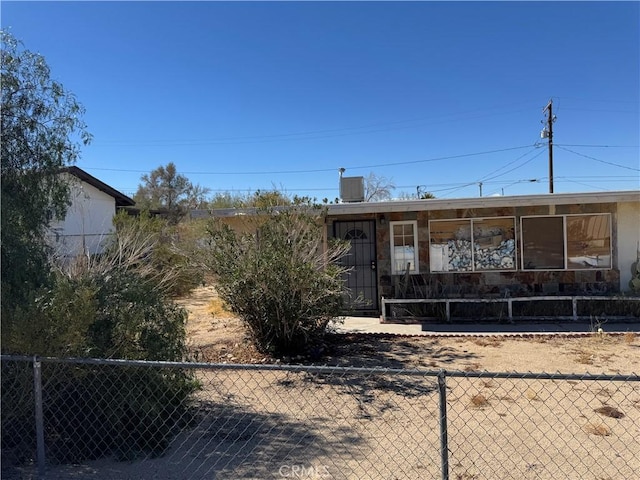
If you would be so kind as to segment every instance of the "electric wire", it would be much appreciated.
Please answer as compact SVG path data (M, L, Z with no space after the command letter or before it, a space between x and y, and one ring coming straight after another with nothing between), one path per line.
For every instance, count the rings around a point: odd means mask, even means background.
M344 167L348 170L358 170L383 167L425 163L448 160L498 153L526 148L530 148L533 145L526 145L522 146L512 147L487 151L433 158L409 161L394 162L379 164L352 166ZM323 169L291 170L271 171L245 171L225 172L203 171L180 171L179 173L186 175L253 175L296 174L309 173L330 172L337 171L337 168L325 168ZM112 171L134 173L149 173L145 170L133 169L122 169L95 167L84 167L87 170Z
M565 147L558 146L558 148L582 157L586 158L605 164L621 168L640 172L640 168L636 168L610 162L606 161L587 155L574 151Z

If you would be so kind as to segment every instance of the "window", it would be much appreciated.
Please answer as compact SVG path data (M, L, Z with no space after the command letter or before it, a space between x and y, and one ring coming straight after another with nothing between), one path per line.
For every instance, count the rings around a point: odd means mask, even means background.
M611 268L611 232L609 215L583 215L579 216L566 216L567 230L567 268L572 269Z
M610 214L588 214L584 215L550 216L544 217L525 217L521 218L522 232L522 268L526 270L551 269L568 269L572 270L602 268L611 268L611 221Z
M390 222L391 238L391 254L392 274L404 274L407 270L407 265L410 274L415 274L419 273L418 249L417 230L417 221L403 221L399 222Z
M347 232L344 237L345 240L363 239L367 239L367 236L364 231L363 231L359 229L352 229Z
M554 217L543 217L521 218L522 226L521 232L522 238L522 268L526 270L539 269L549 270L554 269L563 269L565 264L564 251L563 231L564 227L564 219L561 215Z
M463 272L472 270L471 220L466 219L462 220L440 221L434 221L430 222L430 267L431 271L454 271Z
M516 268L515 218L500 218L473 220L474 270L478 271L491 270L512 270Z
M515 219L511 217L499 217L501 218L467 219L430 221L430 268L432 272L456 272L506 270L514 270L516 266Z

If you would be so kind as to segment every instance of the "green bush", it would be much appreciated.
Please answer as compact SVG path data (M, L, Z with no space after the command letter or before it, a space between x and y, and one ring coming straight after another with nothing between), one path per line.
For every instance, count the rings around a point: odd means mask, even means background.
M244 322L256 346L260 351L278 356L296 354L318 354L328 322L339 316L342 310L345 288L342 276L344 269L335 262L349 251L345 243L328 243L325 251L323 241L322 210L307 204L300 203L279 210L267 209L258 212L244 231L236 231L218 218L209 223L204 260L214 277L219 295L224 301Z
M175 304L168 296L166 286L143 259L154 243L117 238L101 257L82 259L55 272L53 284L34 293L30 302L14 310L2 337L4 352L27 355L178 361L186 359L186 311ZM188 416L188 397L198 385L190 373L177 369L163 371L151 368L79 366L44 363L43 367L45 431L51 459L66 463L113 454L122 459L148 453L159 454L167 446L176 426ZM28 372L18 371L3 361L2 374L3 432L2 447L17 450L25 445L34 445L33 427L22 433L23 441L17 443L13 435L21 425L33 425L32 381L28 381Z

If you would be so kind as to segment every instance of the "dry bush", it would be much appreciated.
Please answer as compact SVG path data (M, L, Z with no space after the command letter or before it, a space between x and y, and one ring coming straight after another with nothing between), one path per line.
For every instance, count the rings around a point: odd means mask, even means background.
M629 345L633 343L635 341L636 337L636 333L634 332L627 332L623 335L623 339L625 343Z
M481 408L485 407L489 405L489 402L487 398L481 394L477 394L471 397L471 401L470 403L473 408Z
M593 365L595 356L594 354L588 351L580 350L576 350L572 353L575 353L577 355L576 362L582 364L589 365Z
M622 412L616 408L608 405L603 405L603 406L593 410L595 411L595 412L608 417L617 419L622 418L626 415Z
M473 362L466 366L465 365L464 371L467 372L476 372L480 371L481 366L480 364L476 362Z
M585 432L592 435L601 436L611 436L611 429L607 425L600 423L601 424L587 423L583 428Z
M538 395L533 389L528 389L525 394L528 399L532 401L542 401L540 397Z
M467 473L469 472L465 472L460 474L456 474L456 480L475 480L479 478L477 474Z
M473 344L483 347L489 346L493 347L497 347L501 346L504 341L504 337L492 336L485 337L477 337L472 340Z

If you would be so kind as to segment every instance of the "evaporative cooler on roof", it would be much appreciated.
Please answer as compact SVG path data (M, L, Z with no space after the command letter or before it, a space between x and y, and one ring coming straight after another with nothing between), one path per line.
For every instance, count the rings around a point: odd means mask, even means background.
M361 176L357 177L340 177L340 195L342 202L348 203L351 202L364 202L364 177Z

